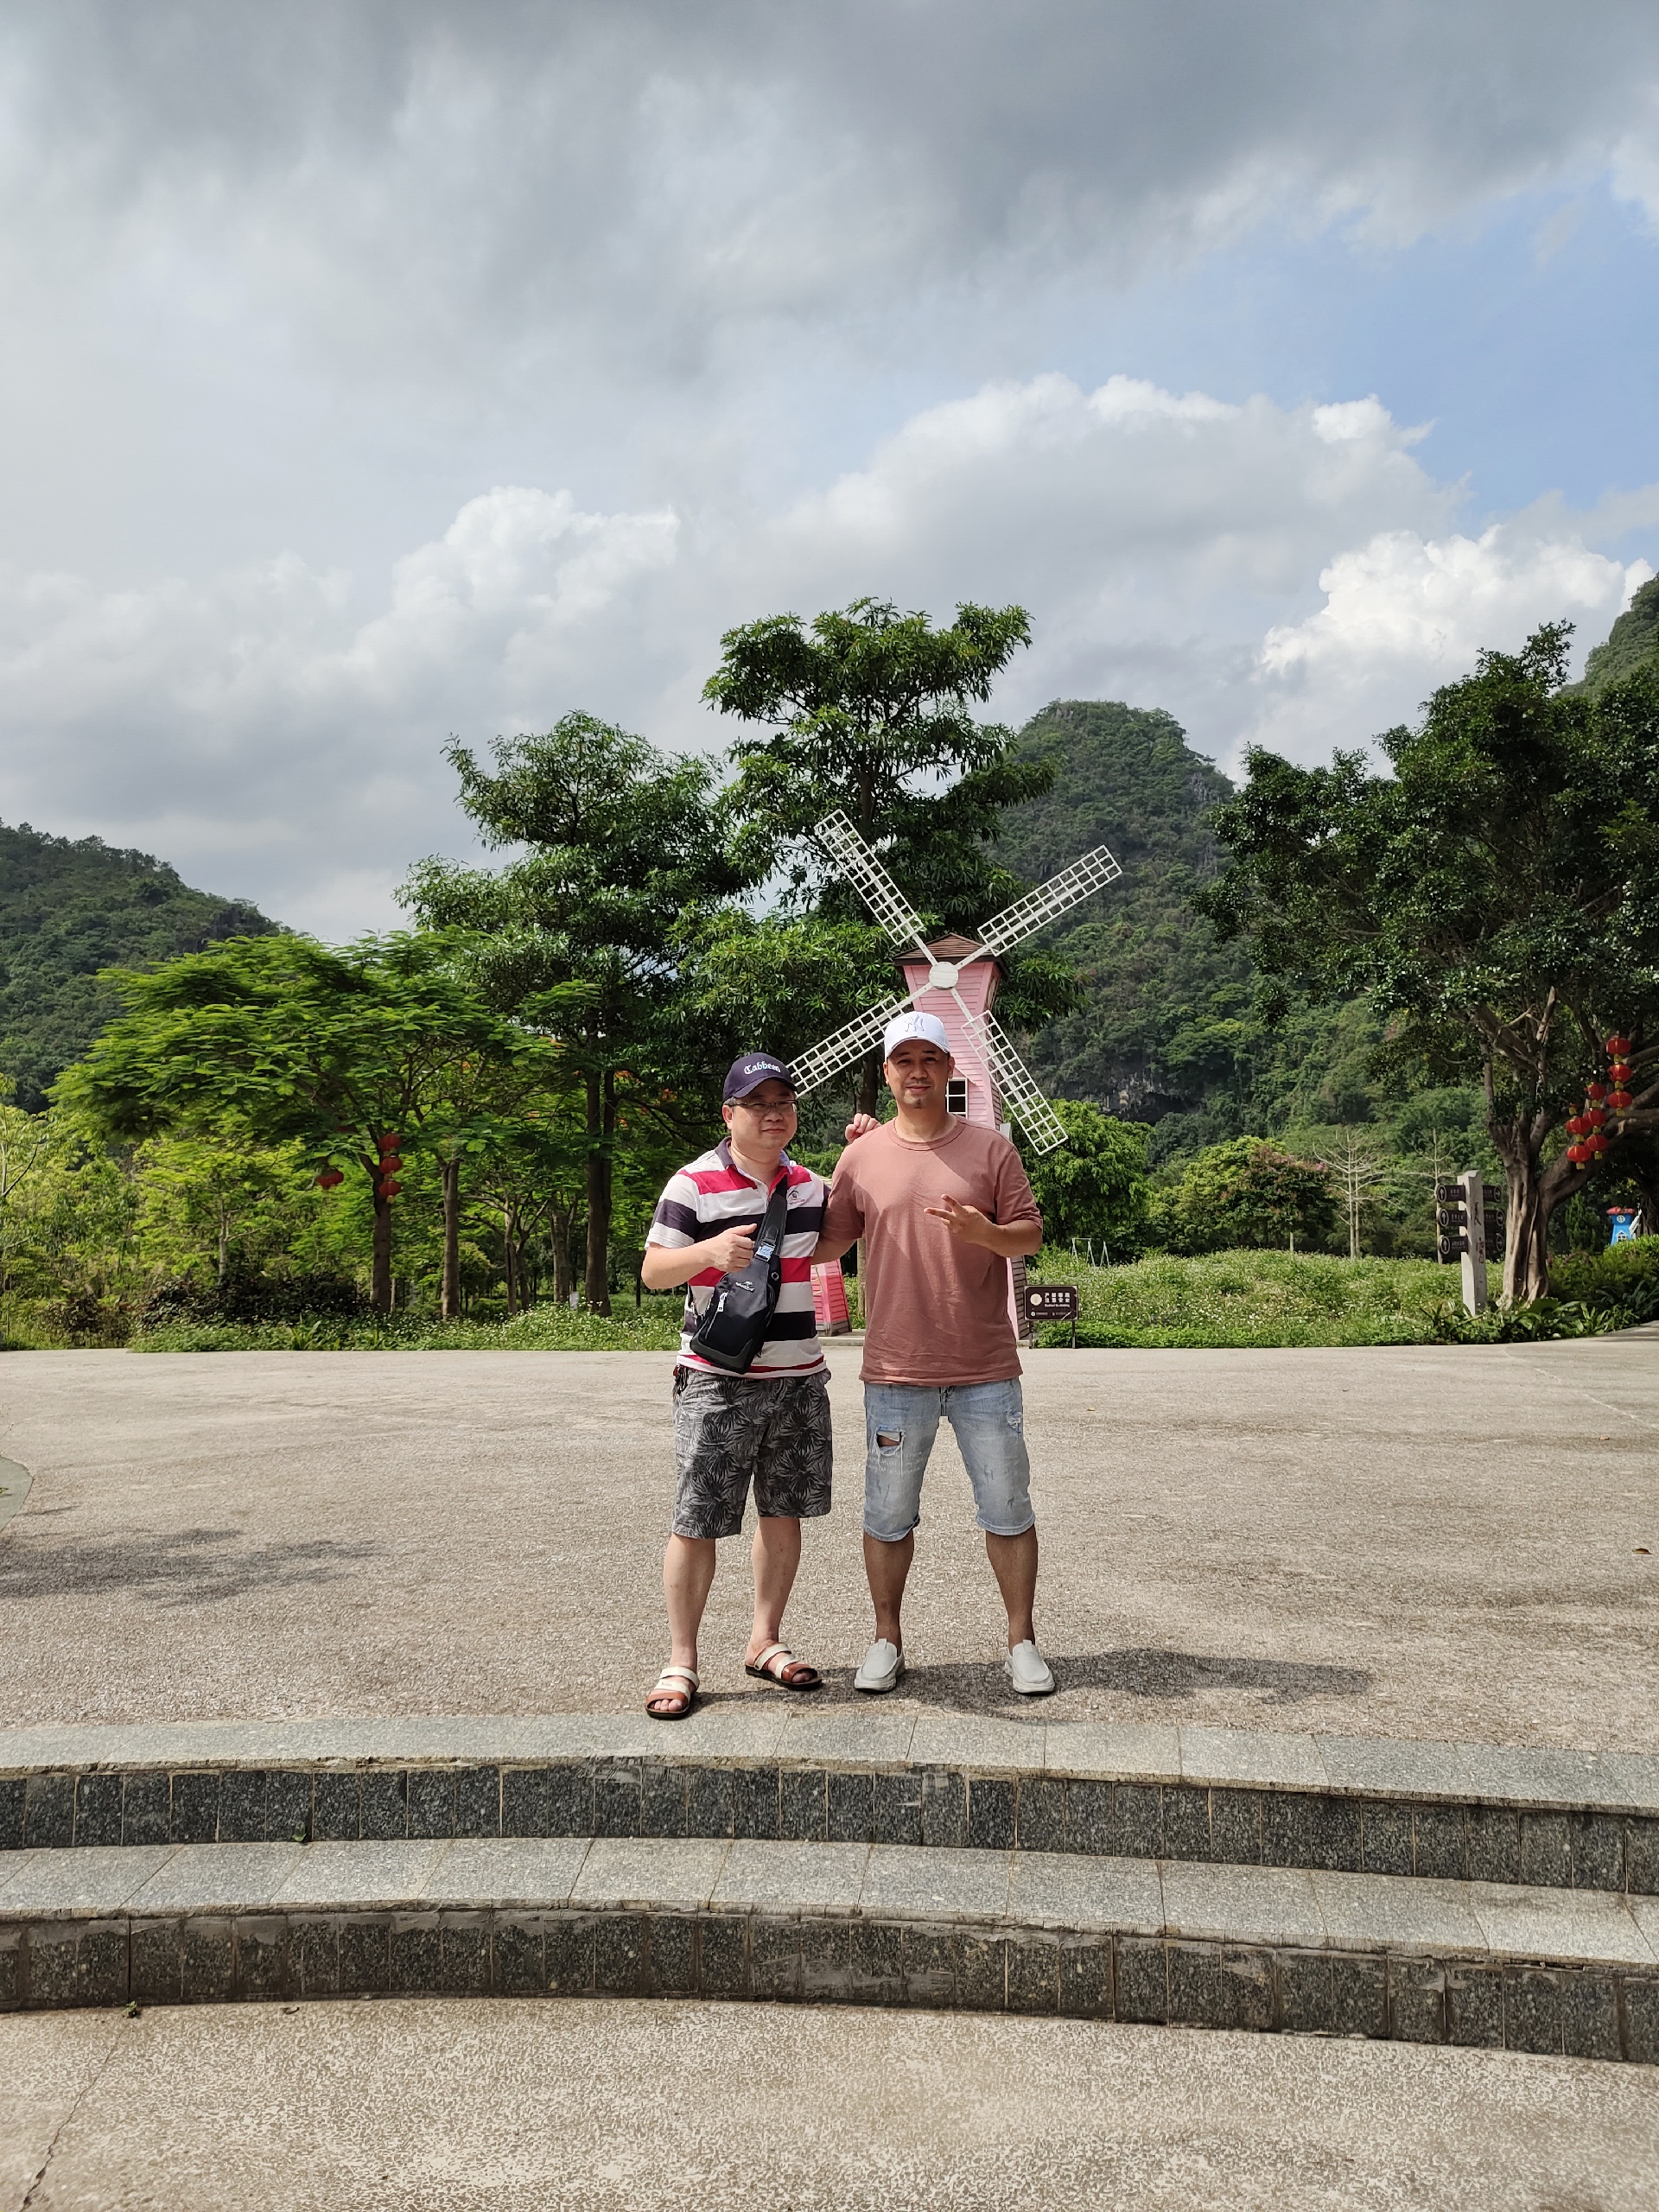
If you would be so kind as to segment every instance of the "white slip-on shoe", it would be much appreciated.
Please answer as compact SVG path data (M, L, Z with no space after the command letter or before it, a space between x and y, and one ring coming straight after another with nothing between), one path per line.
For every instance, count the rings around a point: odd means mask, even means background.
M1027 1639L1016 1646L1009 1652L1006 1663L1006 1671L1015 1692L1029 1696L1052 1694L1057 1687L1054 1676L1034 1642Z
M854 1688L867 1694L882 1694L893 1689L906 1671L903 1652L888 1640L879 1638L873 1643L854 1677Z

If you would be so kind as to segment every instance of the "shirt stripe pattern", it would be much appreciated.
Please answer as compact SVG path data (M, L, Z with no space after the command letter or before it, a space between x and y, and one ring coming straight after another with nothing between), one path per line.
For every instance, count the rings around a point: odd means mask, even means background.
M785 1234L780 1251L782 1278L779 1303L760 1349L744 1379L798 1376L822 1370L825 1364L817 1338L810 1279L811 1255L821 1234L826 1201L824 1179L785 1157L789 1187ZM727 1139L689 1164L671 1179L657 1205L647 1243L680 1250L741 1226L759 1231L770 1193L734 1165ZM709 1268L690 1280L678 1365L696 1371L724 1374L692 1351L692 1333L721 1278L720 1269Z

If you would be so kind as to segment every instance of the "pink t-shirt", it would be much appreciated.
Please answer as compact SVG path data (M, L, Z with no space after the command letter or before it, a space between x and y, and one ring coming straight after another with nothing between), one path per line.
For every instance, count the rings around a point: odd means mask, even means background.
M1015 1147L997 1133L955 1117L939 1137L927 1143L906 1141L893 1122L847 1146L835 1170L825 1216L825 1236L837 1243L864 1238L866 1335L861 1376L866 1382L949 1386L1012 1379L1021 1372L1008 1301L1008 1264L1002 1256L953 1237L944 1223L926 1214L947 1192L1001 1224L1041 1218Z

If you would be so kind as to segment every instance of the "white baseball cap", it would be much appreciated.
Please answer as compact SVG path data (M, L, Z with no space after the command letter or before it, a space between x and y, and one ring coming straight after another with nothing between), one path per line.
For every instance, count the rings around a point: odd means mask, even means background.
M913 1009L893 1018L887 1026L883 1038L883 1058L890 1058L896 1046L903 1041L916 1039L929 1042L948 1055L950 1052L944 1024L936 1016Z

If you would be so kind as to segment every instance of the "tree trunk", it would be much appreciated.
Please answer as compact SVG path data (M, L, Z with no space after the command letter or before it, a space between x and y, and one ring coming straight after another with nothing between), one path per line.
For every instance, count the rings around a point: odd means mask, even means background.
M458 1160L445 1160L441 1164L443 1235L441 1302L441 1318L447 1322L459 1319L461 1313L460 1260L459 1249L461 1207Z
M574 1205L563 1205L555 1198L549 1201L548 1212L550 1227L554 1270L554 1296L559 1305L568 1306L575 1286L570 1247Z
M857 1113L875 1116L882 1062L879 1050L868 1055L861 1064L858 1079L855 1108Z
M372 1303L374 1311L383 1314L391 1313L392 1299L391 1201L376 1189L373 1197Z
M217 1286L221 1292L224 1288L228 1277L230 1254L230 1217L227 1210L220 1207L219 1224L217 1271Z
M608 1282L608 1256L612 1214L613 1169L610 1144L614 1127L615 1103L613 1075L607 1071L602 1079L589 1079L589 1129L597 1123L601 1143L588 1153L587 1178L588 1232L585 1294L588 1310L608 1317L611 1312Z

